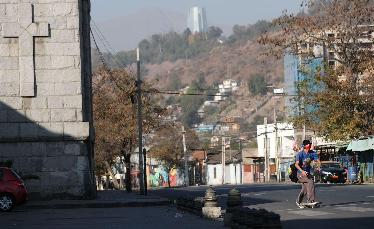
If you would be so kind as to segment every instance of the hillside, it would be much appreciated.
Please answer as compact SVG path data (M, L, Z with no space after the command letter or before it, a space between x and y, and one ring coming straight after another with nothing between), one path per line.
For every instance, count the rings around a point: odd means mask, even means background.
M233 44L218 44L211 52L202 54L195 58L179 60L174 62L167 61L160 64L147 64L148 73L145 77L148 81L159 82L156 86L164 90L171 90L175 89L173 83L180 80L182 87L189 85L195 80L203 76L208 86L215 86L227 79L234 79L240 82L239 90L232 95L230 99L231 103L226 105L219 113L217 119L222 119L226 116L238 116L244 118L249 124L249 129L254 131L255 125L263 122L263 117L267 116L270 122L274 120L274 103L276 103L277 119L280 120L284 116L278 111L283 111L283 100L275 101L271 97L272 88L269 88L269 94L262 96L261 95L253 96L248 89L248 80L253 76L257 74L264 76L268 85L273 85L281 88L283 79L283 61L263 56L262 48L257 42L251 41L246 41Z

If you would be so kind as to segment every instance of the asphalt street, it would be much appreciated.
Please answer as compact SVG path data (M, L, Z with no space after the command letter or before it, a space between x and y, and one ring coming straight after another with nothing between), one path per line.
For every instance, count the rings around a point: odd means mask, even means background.
M305 229L312 228L353 228L357 229L374 228L374 185L346 185L318 184L316 188L317 199L323 203L320 208L310 209L299 209L294 202L301 186L297 184L255 184L251 185L225 186L214 187L221 207L226 208L227 195L230 189L236 187L241 191L244 206L252 208L261 208L278 213L281 217L283 228L301 228ZM223 228L223 222L206 220L188 213L176 210L173 206L167 207L154 207L102 208L58 209L25 209L19 208L10 213L0 213L0 229L17 228L38 229L51 228L55 229L66 228L114 229L121 228L195 228ZM197 197L204 196L207 186L196 187L150 190L150 194L173 199L180 197Z
M0 213L0 228L5 229L92 229L145 229L149 228L153 229L164 228L193 229L202 228L212 229L219 228L223 228L223 222L211 221L183 212L179 211L172 207L130 207L126 208L98 208L62 209L42 209L16 210L9 213Z
M374 185L316 184L316 194L317 200L323 203L320 208L310 209L299 209L295 203L296 198L300 189L300 184L254 184L252 185L226 186L219 186L215 188L219 201L221 207L226 208L227 195L230 189L235 187L239 189L242 194L242 198L244 206L252 208L261 208L278 213L281 217L283 228L301 228L305 229L310 228L374 228ZM203 196L207 186L195 187L173 189L162 189L152 191L156 194L164 197L173 198L180 196L187 196L192 197Z

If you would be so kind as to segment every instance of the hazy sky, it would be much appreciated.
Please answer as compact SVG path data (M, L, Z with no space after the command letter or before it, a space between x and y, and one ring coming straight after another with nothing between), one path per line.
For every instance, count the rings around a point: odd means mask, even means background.
M116 17L123 16L134 13L140 9L150 7L155 7L187 15L188 8L195 6L205 7L207 12L208 23L212 22L219 24L230 25L239 24L243 25L255 22L260 19L270 19L280 15L282 11L286 9L291 12L299 11L302 0L91 0L92 4L92 16L95 21L105 21Z

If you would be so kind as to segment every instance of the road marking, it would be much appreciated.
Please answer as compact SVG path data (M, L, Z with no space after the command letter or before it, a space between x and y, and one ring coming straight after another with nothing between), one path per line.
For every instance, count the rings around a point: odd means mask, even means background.
M359 204L353 203L349 204L347 205L349 206L357 206Z
M364 203L362 204L364 205L370 205L372 203L366 202Z
M301 210L293 211L289 211L289 213L291 213L304 216L312 216L310 217L316 216L320 216L334 214L334 213L325 212L325 211L310 210L300 209Z
M374 198L374 196L367 196L367 198Z
M356 212L374 212L374 208L370 208L356 207L337 207L334 209L340 210L344 210Z
M266 195L265 194L267 193L258 193L254 194L254 196Z

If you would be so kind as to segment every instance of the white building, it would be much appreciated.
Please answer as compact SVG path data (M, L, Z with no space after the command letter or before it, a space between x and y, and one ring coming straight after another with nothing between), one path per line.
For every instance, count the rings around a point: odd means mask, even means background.
M267 149L269 174L272 178L274 176L278 179L286 179L287 170L290 164L294 162L295 158L295 152L293 148L295 144L295 130L292 124L284 123L277 123L277 125L273 124L261 125L257 126L258 157L262 157L265 158L265 153ZM267 147L265 149L265 142L267 143Z
M207 171L206 176L207 185L211 185L234 184L241 184L243 179L242 172L242 163L241 154L239 151L231 150L226 150L225 154L226 158L225 167L225 177L223 182L223 178L222 154L221 152L212 153L208 153L206 162L207 166Z
M267 146L269 158L276 158L277 156L280 158L285 158L294 157L294 152L293 150L295 131L292 124L282 123L277 123L277 132L274 124L267 124L267 128L265 128L265 125L257 125L257 132L258 154L259 157L265 157L265 136L267 136ZM276 148L276 136L277 134L278 146ZM264 133L266 129L266 134ZM275 152L278 150L278 153Z
M200 7L193 7L189 9L188 13L187 26L193 34L194 33L199 33L206 32L208 31L208 27L206 13L205 9Z

